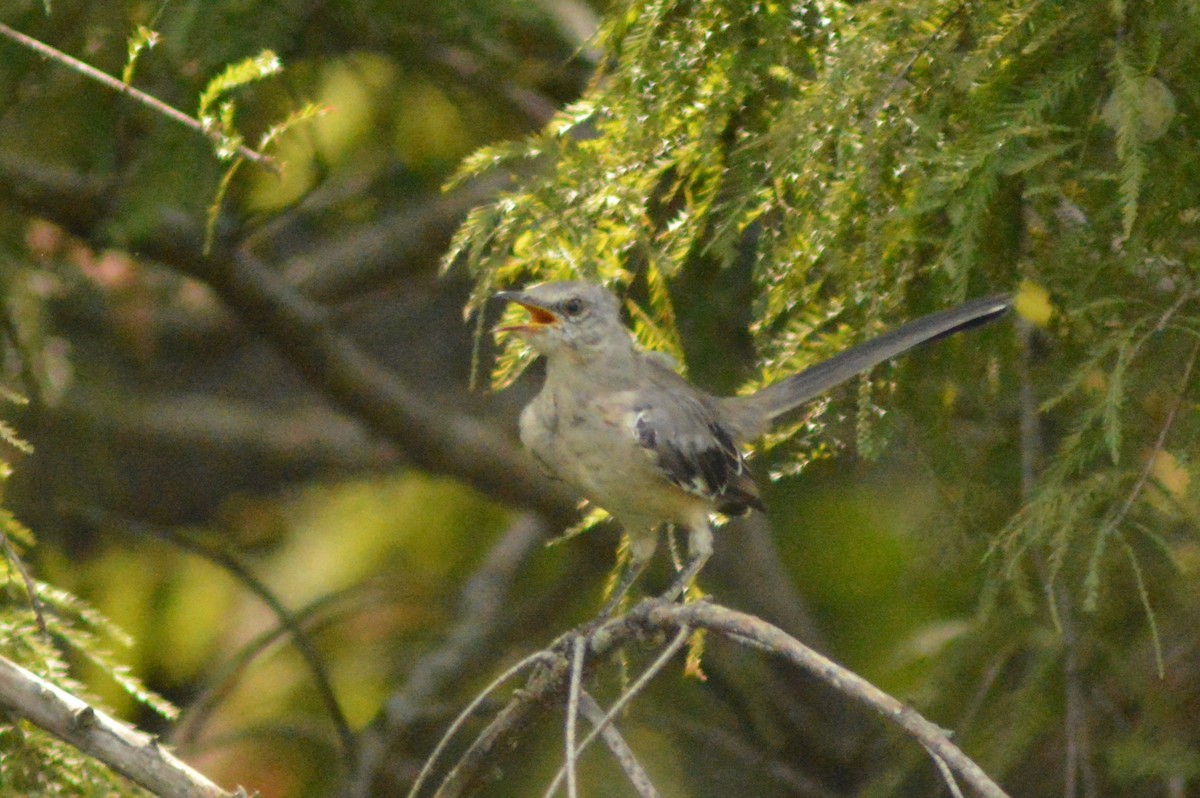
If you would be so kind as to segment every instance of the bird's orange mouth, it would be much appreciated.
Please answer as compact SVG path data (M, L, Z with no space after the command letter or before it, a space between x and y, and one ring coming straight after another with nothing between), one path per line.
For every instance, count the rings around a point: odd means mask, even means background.
M496 328L494 332L530 332L550 326L557 325L560 321L559 316L548 309L517 299L512 300L529 314L529 322L521 324L501 326Z

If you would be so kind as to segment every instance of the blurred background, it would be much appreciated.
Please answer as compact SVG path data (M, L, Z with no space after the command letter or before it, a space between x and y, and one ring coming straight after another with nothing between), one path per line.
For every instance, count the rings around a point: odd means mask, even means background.
M608 524L548 547L577 517L572 497L538 475L516 443L516 414L537 387L537 365L503 391L488 390L495 310L478 301L487 284L468 249L441 274L453 234L469 213L531 179L555 179L543 150L444 187L464 158L485 145L532 141L626 52L594 38L603 24L633 26L641 5L570 0L468 0L459 3L219 0L147 2L0 0L0 21L116 76L127 65L130 35L143 24L161 36L138 60L132 85L186 112L224 67L271 49L284 71L236 92L237 126L249 142L309 101L323 113L287 132L275 151L282 173L244 163L221 198L211 257L202 255L206 219L227 168L202 137L6 40L0 41L0 242L7 390L27 398L4 413L34 453L10 449L5 504L39 539L25 555L39 578L80 596L133 637L115 656L183 712L168 723L81 656L71 659L77 674L116 713L164 738L211 779L274 797L403 794L449 721L484 683L598 609L619 536ZM881 270L911 291L908 306L868 314L878 328L947 304L953 294L1014 290L1023 277L1052 287L1028 286L1024 339L1009 321L931 346L867 384L841 388L805 437L803 474L792 450L765 450L754 461L770 512L724 527L702 585L723 603L758 614L924 710L1017 795L1184 795L1200 773L1193 713L1197 697L1194 492L1189 478L1196 404L1176 398L1194 326L1185 316L1194 266L1195 193L1162 191L1153 212L1176 220L1181 241L1154 227L1165 254L1109 279L1122 212L1114 177L1104 176L1105 214L1074 181L1115 140L1097 132L1101 104L1074 95L1065 103L1092 150L1065 149L1055 179L1071 202L1013 186L1052 158L1028 151L996 167L995 208L975 219L1004 243L978 245L981 267L925 293L927 275ZM704 657L705 682L669 669L620 724L664 796L933 795L945 789L921 751L867 713L781 663L714 638ZM1099 551L1086 536L1069 557L1048 520L1039 538L1010 525L1035 473L1021 426L1066 378L1087 397L1110 395L1126 350L1112 346L1091 360L1086 341L1109 330L1145 334L1153 354L1114 413L1129 419L1121 475L1094 487L1115 508L1134 489L1158 535ZM710 390L732 391L756 373L756 317L770 285L784 286L741 239L719 265L695 257L671 278L689 374ZM540 795L561 758L561 716L550 711L484 793L497 796ZM1172 97L1174 156L1148 150L1151 170L1194 170L1195 78ZM581 763L589 797L634 795L613 763L596 750ZM1071 435L1089 400L1069 400L1045 421L1046 448ZM814 4L731 3L731 14L785 13L820 30ZM858 328L827 324L828 318L776 325L795 345L801 329L831 332L831 344L857 339ZM965 53L1007 6L993 2L946 50ZM1109 95L1106 73L1092 65L1061 96L1089 83L1092 100ZM1103 599L1084 608L1092 556L1105 563ZM826 304L871 306L865 283L822 297ZM1136 297L1147 294L1137 325L1098 297ZM942 227L903 238L906 256L933 249ZM1064 300L1094 314L1048 326L1051 306ZM846 188L845 202L890 223L892 213ZM899 65L922 51L914 8ZM1053 29L1045 22L1010 22L1025 44ZM669 558L660 552L645 590L668 583ZM1177 445L1154 443L1164 421L1184 429ZM1087 251L1069 274L1038 266ZM796 87L812 75L788 76L761 65L780 86ZM631 278L631 296L655 298L655 283ZM1104 527L1098 503L1071 523ZM607 672L595 691L611 699L621 680ZM1158 23L1174 14L1172 3L1148 3ZM954 209L937 209L938 224L958 224ZM569 136L584 142L598 131L578 124ZM932 91L931 73L906 76ZM483 726L470 723L452 753Z

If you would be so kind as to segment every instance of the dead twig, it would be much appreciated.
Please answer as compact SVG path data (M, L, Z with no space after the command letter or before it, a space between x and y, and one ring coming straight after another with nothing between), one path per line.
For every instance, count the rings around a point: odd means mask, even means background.
M688 627L682 625L671 642L629 688L625 690L580 744L576 754L583 751L590 743L610 725L618 714L642 691L652 678L662 671L673 656L682 648L691 632ZM563 780L564 770L560 769L545 794L545 798L552 798Z
M456 798L477 793L497 767L494 761L499 751L512 749L541 710L564 698L571 681L577 640L586 640L584 663L580 679L628 642L655 637L664 632L675 634L673 640L637 681L625 692L577 749L581 750L610 724L612 718L626 707L652 677L661 671L694 629L703 629L772 653L805 670L833 689L872 709L920 743L929 752L940 771L942 766L984 798L1009 798L983 770L951 741L949 733L869 682L800 643L779 628L757 617L703 601L682 605L650 599L634 607L628 614L584 627L564 635L521 665L537 660L542 663L465 752L446 777L436 794L437 798ZM432 756L409 797L413 798L432 766ZM565 776L565 766L545 794L552 795ZM483 699L478 697L467 710L472 711Z
M580 698L580 711L594 727L599 728L601 737L641 798L660 798L659 793L627 743L614 724L604 722L606 715L605 711L587 691L582 691Z

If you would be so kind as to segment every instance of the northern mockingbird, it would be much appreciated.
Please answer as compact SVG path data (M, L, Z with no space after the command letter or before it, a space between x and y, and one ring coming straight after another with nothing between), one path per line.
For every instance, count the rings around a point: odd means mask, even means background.
M621 522L631 541L629 568L607 608L615 604L652 557L664 521L689 530L689 561L666 597L673 598L685 589L712 553L711 514L741 515L753 508L764 509L740 447L762 436L777 420L824 391L917 345L998 318L1012 303L1006 295L981 299L918 319L748 396L716 397L695 388L674 372L669 356L640 349L621 321L619 300L604 287L585 282L554 282L495 295L502 300L518 303L529 313L527 322L499 329L515 333L546 358L545 385L520 415L520 439L550 476L564 481Z

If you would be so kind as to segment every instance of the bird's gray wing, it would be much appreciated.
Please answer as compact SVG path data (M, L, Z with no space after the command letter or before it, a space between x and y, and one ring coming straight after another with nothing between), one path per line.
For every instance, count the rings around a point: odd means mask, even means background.
M759 492L742 455L729 432L719 421L709 398L699 393L674 373L663 369L654 375L654 386L640 392L633 406L633 428L639 445L649 453L665 479L686 491L712 501L718 511L729 515L742 515L750 508L763 508Z

